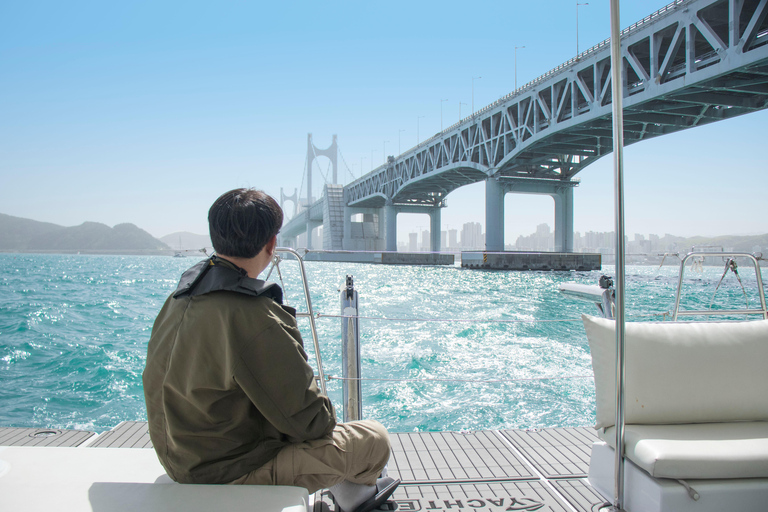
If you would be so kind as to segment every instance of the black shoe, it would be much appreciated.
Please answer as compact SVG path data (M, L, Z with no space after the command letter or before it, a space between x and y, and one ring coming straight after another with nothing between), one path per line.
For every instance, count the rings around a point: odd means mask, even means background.
M378 508L385 503L394 492L401 482L400 478L396 480L389 477L385 477L377 480L376 486L377 488L377 493L356 508L353 512L370 512Z

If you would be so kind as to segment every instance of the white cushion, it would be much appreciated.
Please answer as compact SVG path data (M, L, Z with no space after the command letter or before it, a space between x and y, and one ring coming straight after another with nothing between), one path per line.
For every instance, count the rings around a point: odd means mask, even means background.
M257 510L267 512L307 512L309 508L309 497L305 488L282 486L216 485L182 485L174 482L166 475L153 449L76 448L15 446L0 448L0 511L49 512L53 510L60 512L105 511L114 512L163 512L181 510L186 512L235 511Z
M673 425L625 425L625 456L654 477L680 479L720 479L768 477L768 422L734 422L724 423ZM611 427L598 435L611 446L615 448L615 429Z
M768 420L768 320L745 322L719 323L699 322L677 323L625 323L626 382L625 387L625 424L665 424ZM615 425L615 390L616 358L615 321L582 315L592 356L596 393L597 429Z

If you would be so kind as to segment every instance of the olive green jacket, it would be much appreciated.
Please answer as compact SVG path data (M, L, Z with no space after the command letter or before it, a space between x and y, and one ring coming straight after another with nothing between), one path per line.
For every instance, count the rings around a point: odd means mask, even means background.
M227 483L265 464L285 445L328 436L336 424L334 409L329 399L319 391L305 353L293 308L281 305L282 291L276 286L248 278L242 270L227 261L215 258L200 263L184 275L177 291L167 299L154 324L149 344L143 380L151 440L162 464L171 478L180 483ZM211 266L217 271L200 277Z

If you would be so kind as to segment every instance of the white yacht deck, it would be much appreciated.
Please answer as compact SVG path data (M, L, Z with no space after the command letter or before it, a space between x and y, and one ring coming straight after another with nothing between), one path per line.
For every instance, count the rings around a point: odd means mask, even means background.
M393 451L389 466L390 475L404 480L393 497L401 511L466 512L477 510L484 512L513 511L591 512L605 501L590 487L586 479L591 445L597 438L594 429L585 427L490 431L399 433L391 434ZM0 428L0 446L49 446L93 448L152 448L146 422L127 421L100 435L88 431L14 428ZM329 495L324 493L315 498L314 512L323 512L335 510Z

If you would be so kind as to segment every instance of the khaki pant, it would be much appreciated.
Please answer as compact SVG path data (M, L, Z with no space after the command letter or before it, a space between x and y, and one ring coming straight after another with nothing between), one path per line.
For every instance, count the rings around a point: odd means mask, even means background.
M304 487L311 493L327 488L346 480L358 484L373 485L388 461L390 454L390 445L388 433L380 423L370 420L337 424L330 436L284 447L276 457L261 467L235 480L230 484L259 485L287 485Z

